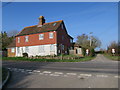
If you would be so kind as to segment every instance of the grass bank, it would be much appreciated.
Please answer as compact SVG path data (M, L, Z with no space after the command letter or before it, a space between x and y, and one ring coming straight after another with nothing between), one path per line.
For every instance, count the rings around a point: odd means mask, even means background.
M120 56L114 56L107 54L105 54L103 55L109 59L117 61L120 61Z
M80 59L70 60L72 59L68 60L63 59L65 60L57 59L33 59L22 57L3 57L2 60L8 60L21 61L33 61L46 62L75 62L88 61L94 59L96 57L92 57L88 56L86 57L81 57Z

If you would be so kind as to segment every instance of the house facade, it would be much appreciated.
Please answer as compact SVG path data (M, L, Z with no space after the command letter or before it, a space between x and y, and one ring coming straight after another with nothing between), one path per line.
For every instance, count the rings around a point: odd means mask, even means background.
M30 56L37 56L35 55L41 56L52 55L67 54L69 53L69 49L71 48L73 44L72 45L73 41L73 38L68 34L64 23L63 20L51 22L49 23L45 23L45 20L43 16L41 16L39 17L39 21L38 25L37 25L26 27L20 32L16 35L15 39L8 47L8 57L19 57L23 56L23 53L27 53L29 57Z

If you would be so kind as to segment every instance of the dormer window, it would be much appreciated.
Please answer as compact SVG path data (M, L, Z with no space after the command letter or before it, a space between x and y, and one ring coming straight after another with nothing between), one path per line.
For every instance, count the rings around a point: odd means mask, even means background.
M30 37L26 36L25 37L25 42L28 42L28 38Z
M54 38L53 33L49 33L49 38L53 38L53 36Z
M55 24L57 23L53 23L53 26L57 25Z
M39 40L43 40L44 38L44 34L39 34Z

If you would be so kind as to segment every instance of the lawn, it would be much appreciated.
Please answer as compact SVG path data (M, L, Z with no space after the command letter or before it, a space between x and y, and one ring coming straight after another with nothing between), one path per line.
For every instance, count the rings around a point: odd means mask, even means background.
M112 56L108 54L104 54L104 56L112 60L120 61L120 56Z
M46 62L75 62L88 61L94 59L96 57L92 57L88 56L86 57L82 57L79 59L71 60L67 60L53 59L33 59L22 57L3 57L2 60L9 60L22 61L33 61Z

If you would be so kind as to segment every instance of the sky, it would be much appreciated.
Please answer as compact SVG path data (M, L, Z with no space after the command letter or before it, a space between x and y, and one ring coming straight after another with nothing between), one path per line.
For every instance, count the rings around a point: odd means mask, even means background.
M118 41L118 3L116 2L15 2L9 3L3 2L2 5L3 5L2 12L2 30L5 31L9 32L13 30L17 30L20 31L25 27L35 25L37 25L39 21L38 18L40 16L44 16L46 20L46 22L51 22L60 20L64 20L65 25L69 35L71 35L74 39L74 41L76 41L76 37L79 35L85 34L90 35L90 31L94 33L91 35L95 36L101 40L102 44L101 48L106 49L109 44L113 41Z

